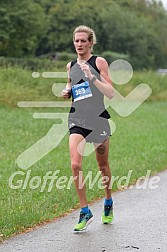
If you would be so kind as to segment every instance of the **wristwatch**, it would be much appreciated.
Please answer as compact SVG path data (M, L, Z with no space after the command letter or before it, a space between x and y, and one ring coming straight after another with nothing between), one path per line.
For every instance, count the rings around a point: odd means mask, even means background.
M94 75L92 79L90 81L94 83L97 79L98 78Z

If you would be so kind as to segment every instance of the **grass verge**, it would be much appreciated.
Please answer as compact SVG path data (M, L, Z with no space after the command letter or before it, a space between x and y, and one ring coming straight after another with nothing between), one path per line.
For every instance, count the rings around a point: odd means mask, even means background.
M44 157L27 170L23 170L16 165L16 157L45 135L55 122L54 120L46 120L42 119L36 120L32 118L32 114L37 111L37 109L33 109L13 108L1 106L0 110L1 120L1 126L0 137L1 141L0 148L0 228L1 240L5 239L13 234L18 233L34 226L42 222L53 219L64 214L77 206L78 200L73 184L73 182L68 190L67 183L61 184L66 186L60 190L56 184L58 179L54 181L53 186L49 192L48 191L50 185L48 180L42 192L41 189L43 185L44 177L48 171L53 172L59 170L58 177L65 176L70 179L71 175L69 154L68 147L68 132L59 145ZM127 176L129 170L132 170L129 184L133 183L140 177L146 175L147 171L151 169L151 174L157 173L167 167L167 135L166 131L167 125L167 102L151 102L145 103L136 110L133 114L126 118L122 118L110 109L110 114L112 115L112 119L116 124L116 130L110 140L110 156L109 160L113 176ZM84 158L83 165L84 174L87 175L89 171L93 171L92 178L93 180L98 172L94 154ZM104 196L104 190L100 189L97 182L94 187L86 192L90 203L93 200ZM12 175L17 172L19 172L13 179L11 184L18 189L12 189L10 180ZM113 191L117 190L117 183L113 183ZM56 112L56 110L50 107L49 112ZM38 111L44 112L44 110L39 109Z

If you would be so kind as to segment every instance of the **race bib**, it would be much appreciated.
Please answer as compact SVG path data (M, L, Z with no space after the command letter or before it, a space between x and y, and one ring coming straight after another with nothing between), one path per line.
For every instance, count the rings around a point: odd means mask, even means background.
M74 101L75 102L80 100L85 99L92 96L92 94L89 83L90 82L86 81L85 82L78 84L72 86L72 90Z

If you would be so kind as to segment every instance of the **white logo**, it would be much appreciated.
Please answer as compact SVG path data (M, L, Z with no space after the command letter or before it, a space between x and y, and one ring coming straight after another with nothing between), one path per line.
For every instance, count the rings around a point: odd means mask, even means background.
M108 135L106 134L108 133L104 131L99 135L104 136Z

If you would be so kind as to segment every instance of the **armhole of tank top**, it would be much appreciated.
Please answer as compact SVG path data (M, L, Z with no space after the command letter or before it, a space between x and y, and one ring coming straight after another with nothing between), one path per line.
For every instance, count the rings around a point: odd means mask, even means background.
M98 56L95 56L94 54L93 58L94 66L95 66L95 70L100 74L100 72L97 66L96 61L96 60Z
M72 61L71 62L70 69L71 69L73 65L78 61L74 60Z
M94 64L96 68L95 70L99 73L99 78L100 76L100 71L97 66L96 61L96 60L98 57L99 56L94 56ZM101 79L101 78L100 77L100 79Z

